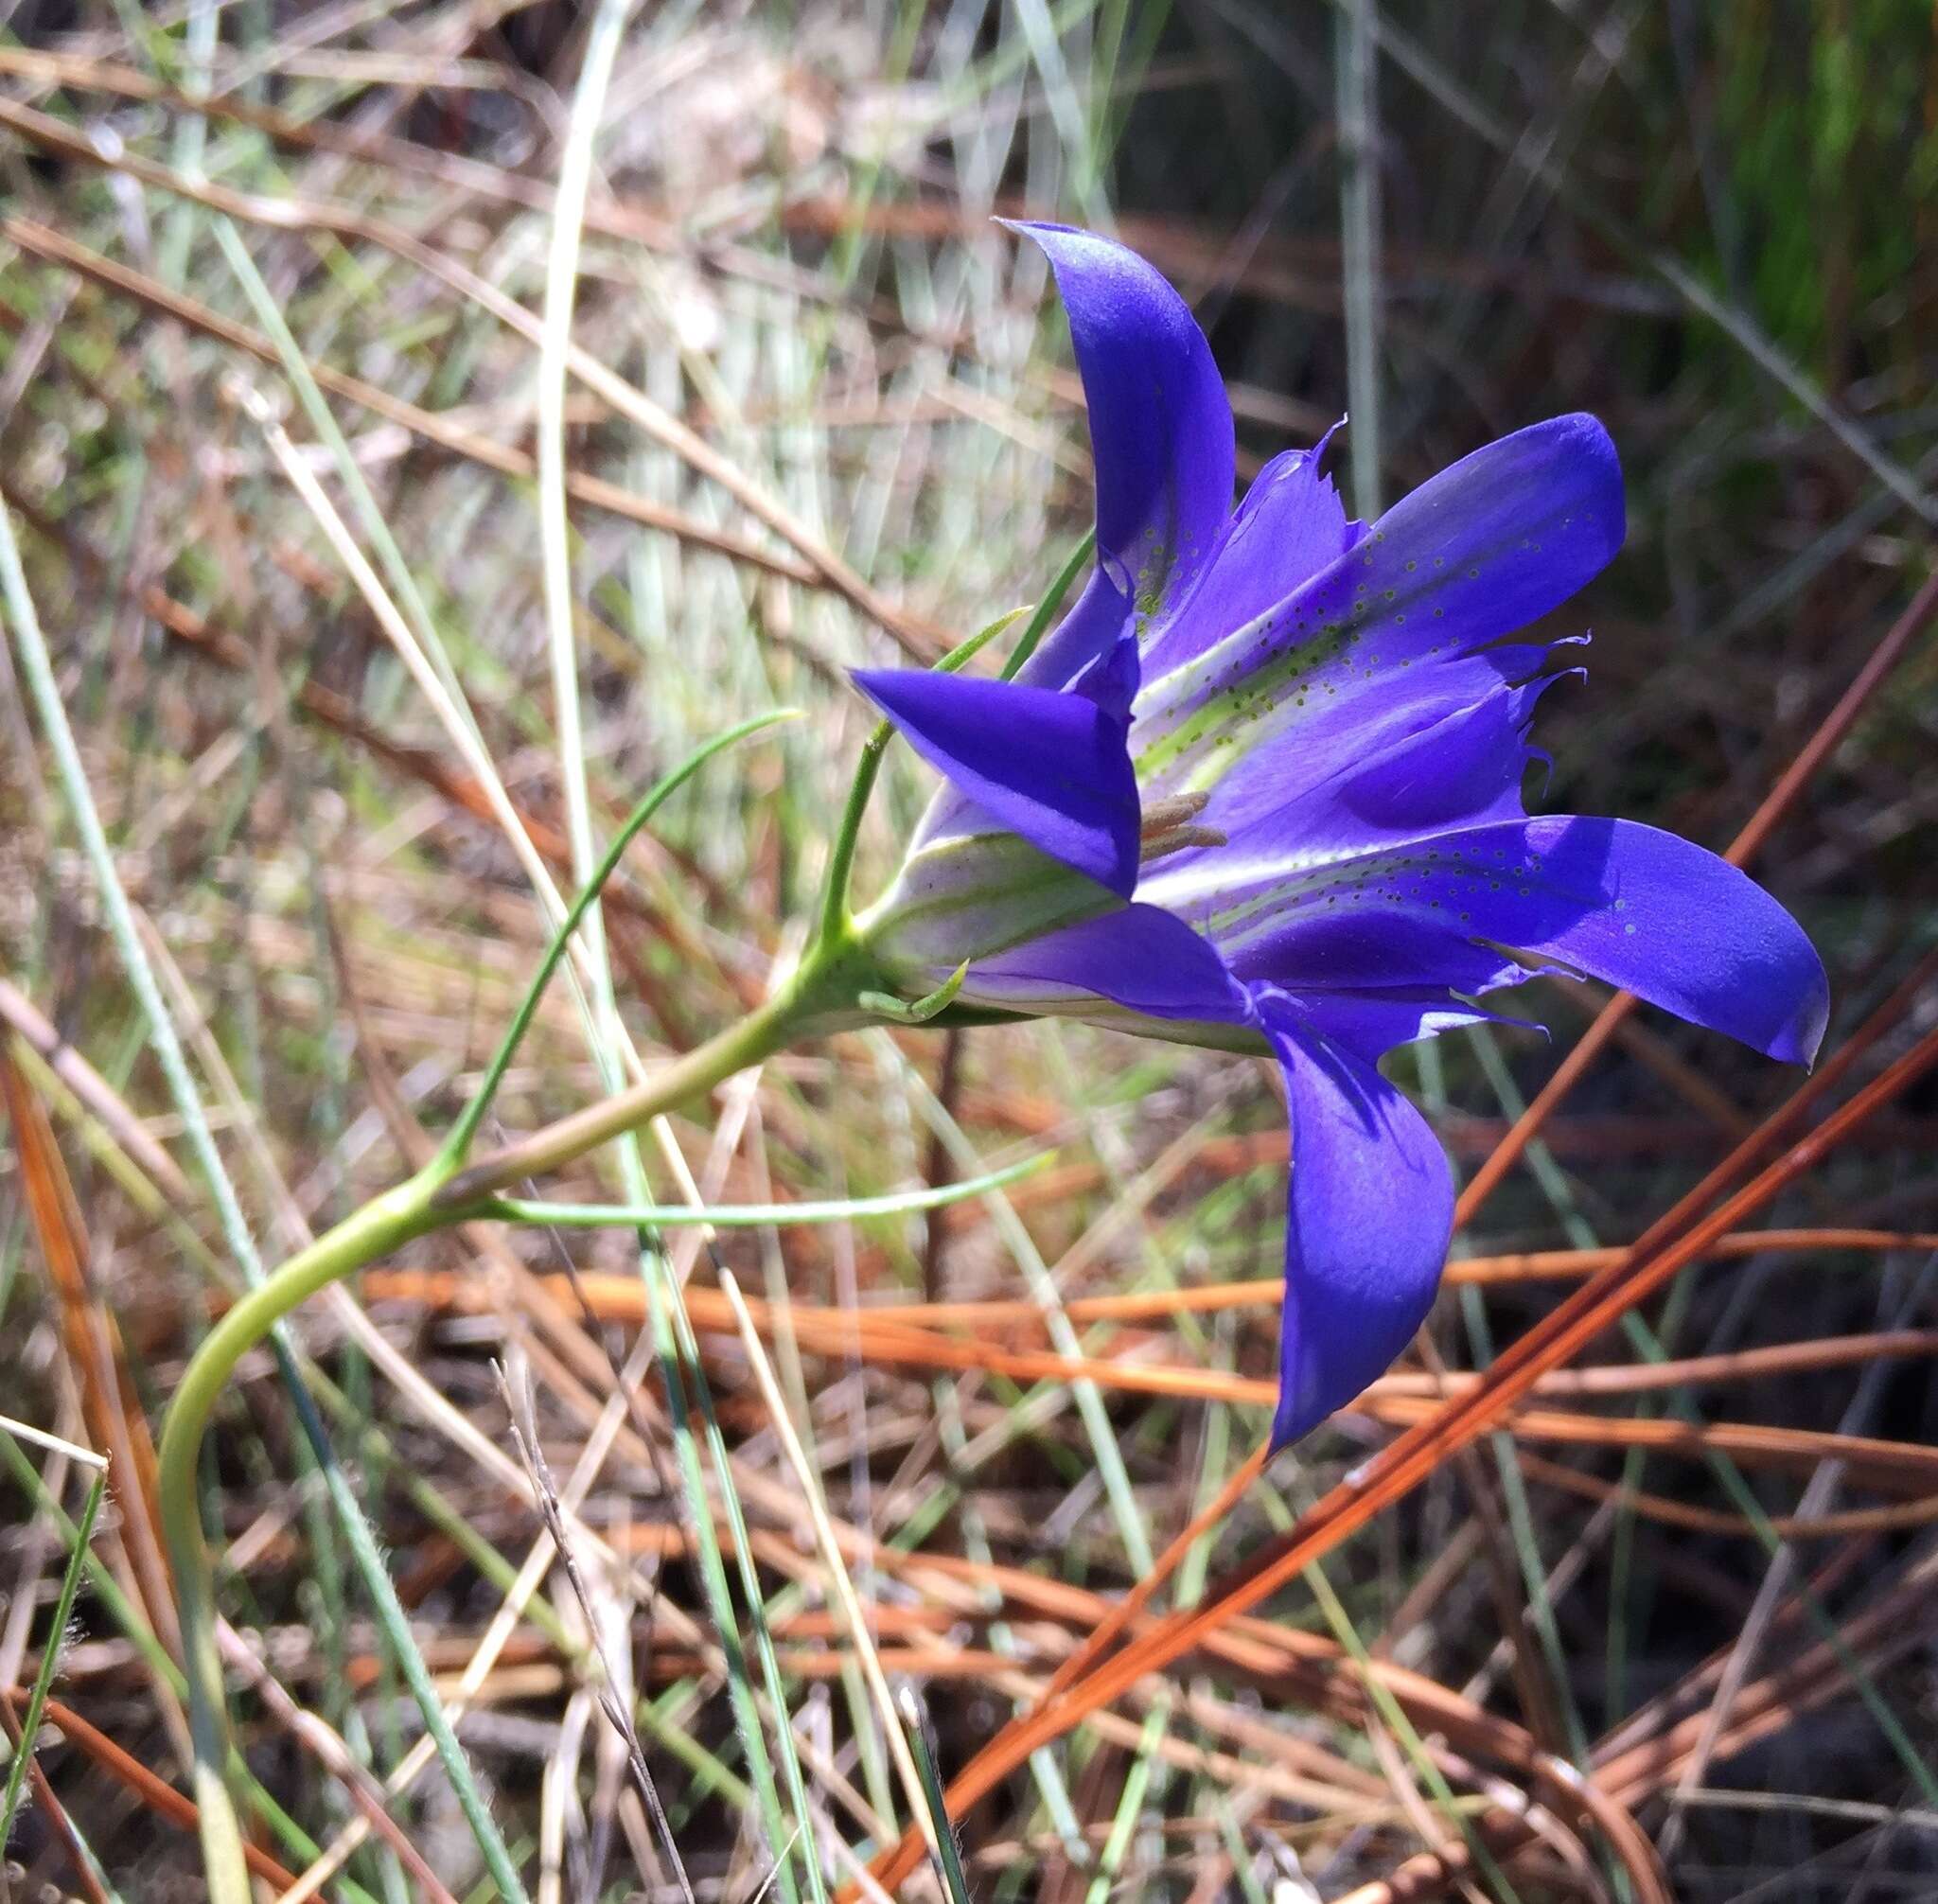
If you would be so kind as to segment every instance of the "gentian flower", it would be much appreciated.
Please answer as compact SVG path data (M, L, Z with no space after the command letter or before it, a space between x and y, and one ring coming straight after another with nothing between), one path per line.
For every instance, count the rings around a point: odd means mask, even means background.
M1282 1068L1292 1137L1280 1392L1272 1434L1281 1446L1350 1400L1402 1350L1431 1307L1451 1231L1450 1167L1424 1118L1376 1067L1391 1048L1493 1016L1477 999L1536 975L1592 976L1779 1059L1807 1064L1825 1027L1828 989L1818 955L1784 908L1723 859L1665 832L1619 820L1526 815L1527 731L1556 643L1506 641L1563 602L1609 562L1624 539L1623 480L1607 432L1586 414L1542 422L1472 452L1367 525L1348 520L1316 446L1267 464L1234 514L1234 424L1207 344L1184 302L1154 270L1119 244L1070 228L1034 225L1066 307L1087 403L1096 473L1098 559L1084 594L1013 680L940 672L858 671L855 681L944 781L890 891L858 924L878 967L915 990L941 986L965 965L958 1003L998 1013L1066 1015L1176 1040L1272 1054Z

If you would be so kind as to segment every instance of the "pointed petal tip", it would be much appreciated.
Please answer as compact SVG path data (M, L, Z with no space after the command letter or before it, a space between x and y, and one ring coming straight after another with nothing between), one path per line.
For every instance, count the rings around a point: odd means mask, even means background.
M1791 1014L1764 1048L1766 1054L1780 1062L1797 1064L1808 1071L1813 1069L1828 1026L1830 996L1827 974L1812 946L1813 976L1800 986Z
M1162 273L1122 242L1060 222L1012 223L1048 257L1068 322L1087 408L1096 480L1098 547L1134 579L1130 592L1147 611L1182 597L1207 559L1230 511L1235 476L1234 431L1230 408L1210 348L1188 304Z
M1607 429L1590 413L1572 413L1524 427L1463 456L1389 508L1378 526L1391 536L1431 516L1469 520L1474 532L1487 523L1501 552L1517 551L1531 571L1551 570L1555 583L1539 613L1567 598L1610 562L1626 540L1625 486L1619 457Z
M1348 430L1349 423L1349 413L1342 413L1332 425L1326 430L1307 452L1309 459L1315 468L1322 466L1335 438Z
M1291 1406L1281 1386L1281 1400L1275 1413L1268 1437L1268 1454L1275 1456L1301 1439L1325 1419L1325 1413L1298 1412Z
M1454 1223L1452 1174L1437 1138L1416 1107L1369 1063L1322 1035L1256 987L1252 994L1284 1071L1292 1127L1292 1166L1287 1216L1286 1291L1280 1349L1280 1391L1271 1436L1273 1449L1282 1448L1350 1401L1403 1350L1433 1304Z
M1484 947L1505 948L1513 967L1588 977L1634 993L1647 1003L1781 1061L1807 1064L1823 1037L1829 997L1823 964L1801 924L1771 894L1721 856L1658 828L1620 820L1549 814L1536 819L1494 819L1434 835L1432 866L1409 866L1402 854L1337 862L1355 871L1335 906L1294 908L1223 949L1242 978L1299 991L1338 984L1337 972L1351 971L1355 988L1432 983L1473 990L1464 966ZM1160 904L1165 895L1161 873L1145 892Z

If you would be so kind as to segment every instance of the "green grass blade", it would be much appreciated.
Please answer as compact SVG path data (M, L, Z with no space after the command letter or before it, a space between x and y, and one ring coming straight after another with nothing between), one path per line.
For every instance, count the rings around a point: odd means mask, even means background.
M36 1676L20 1720L21 1742L11 1755L4 1791L0 1791L0 1848L7 1844L25 1788L26 1774L65 1641L79 1584L85 1569L94 1526L107 1489L106 1465L96 1466L70 1548Z

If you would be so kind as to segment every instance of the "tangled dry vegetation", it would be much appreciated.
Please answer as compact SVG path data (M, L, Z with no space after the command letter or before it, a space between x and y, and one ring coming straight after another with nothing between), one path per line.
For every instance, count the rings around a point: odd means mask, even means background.
M850 1887L918 1819L928 1751L954 1793L967 1893L991 1899L1911 1898L1938 1886L1932 1618L1938 1506L1933 818L1933 39L1918 9L1557 7L1401 27L1366 4L1290 16L1260 4L664 5L625 20L594 125L579 78L619 9L480 1L174 9L97 1L0 8L0 481L79 754L61 758L15 639L0 645L1 1407L112 1462L70 1624L59 1603L90 1472L62 1446L5 1435L0 1693L15 1737L41 1662L60 1653L2 1889L20 1898L197 1895L168 1576L152 1518L150 1431L196 1341L239 1285L238 1235L272 1261L400 1173L462 1103L545 943L540 880L570 884L569 758L583 759L596 833L699 739L779 704L807 717L711 765L629 855L606 914L623 1021L649 1067L755 1000L808 906L865 719L840 671L939 648L1044 588L1086 520L1082 415L1039 261L989 221L1005 209L1119 221L1207 316L1255 460L1355 406L1353 489L1389 495L1495 432L1570 407L1603 416L1630 468L1630 546L1571 620L1594 625L1594 689L1551 697L1555 807L1653 819L1751 862L1822 945L1837 998L1825 1060L1807 1082L1578 991L1528 1001L1553 1031L1451 1038L1411 1073L1464 1173L1457 1261L1418 1353L1300 1448L1256 1471L1273 1390L1283 1114L1261 1067L1048 1028L843 1038L736 1083L648 1155L661 1198L741 1205L877 1194L1057 1153L1039 1175L926 1217L665 1233L691 1334L654 1310L637 1238L471 1228L417 1247L300 1315L290 1369L256 1357L225 1399L205 1477L265 1895L468 1900L493 1889L345 1532L367 1515L481 1795L535 1896L748 1898ZM590 157L561 476L541 467L536 414L558 180L575 145ZM500 1107L512 1130L583 1102L602 1075L573 996L555 990ZM582 731L561 731L540 505L564 483ZM879 877L925 789L902 759L863 842ZM806 1795L799 1842L746 1760L746 1712ZM132 933L119 941L83 808L104 828ZM1359 33L1378 43L1376 94L1334 98ZM293 1375L325 1419L336 1497L291 1407ZM597 1159L560 1189L591 1199L619 1188ZM945 1863L905 1880L910 1897L957 1889Z

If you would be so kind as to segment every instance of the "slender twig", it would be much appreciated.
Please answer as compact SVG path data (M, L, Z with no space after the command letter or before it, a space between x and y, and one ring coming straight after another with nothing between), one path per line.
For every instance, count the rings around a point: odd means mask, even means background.
M557 1490L542 1452L528 1384L516 1390L501 1363L494 1368L519 1453L531 1476L536 1499L555 1550L583 1613L601 1675L593 1690L607 1720L625 1744L630 1768L663 1850L675 1872L686 1904L697 1904L676 1839L646 1761L633 1719L616 1694L617 1679L605 1646L602 1622L566 1526Z
M1348 402L1351 425L1351 473L1354 508L1361 520L1374 521L1383 507L1383 454L1381 335L1383 269L1381 252L1381 183L1376 104L1377 0L1345 0L1334 15L1334 37L1343 278L1346 318Z

